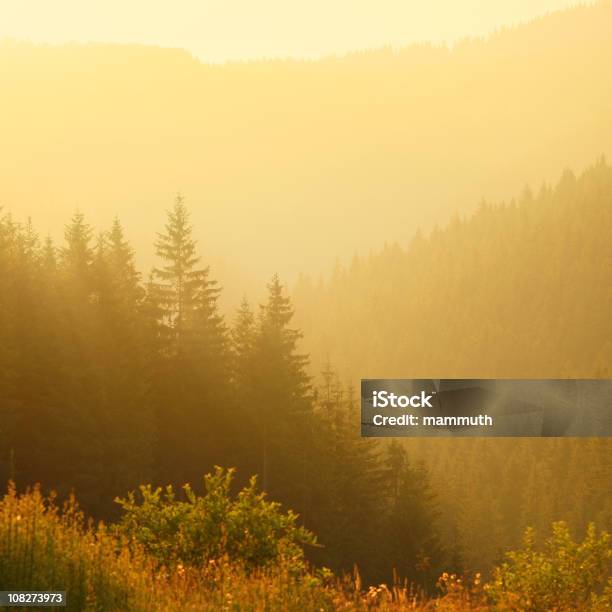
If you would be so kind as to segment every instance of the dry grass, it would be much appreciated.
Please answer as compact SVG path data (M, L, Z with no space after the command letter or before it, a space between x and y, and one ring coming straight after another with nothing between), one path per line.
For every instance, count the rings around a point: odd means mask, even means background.
M358 573L340 580L327 570L299 573L283 566L249 573L231 563L227 558L211 561L203 568L196 570L180 566L171 572L159 571L144 554L131 552L101 524L97 526L86 522L73 498L59 508L53 497L45 498L37 488L19 496L12 485L0 503L0 585L4 588L24 590L67 590L69 610L135 611L210 610L294 611L315 610L487 610L479 575L467 586L456 576L442 575L440 586L446 595L429 601L406 586L362 588Z

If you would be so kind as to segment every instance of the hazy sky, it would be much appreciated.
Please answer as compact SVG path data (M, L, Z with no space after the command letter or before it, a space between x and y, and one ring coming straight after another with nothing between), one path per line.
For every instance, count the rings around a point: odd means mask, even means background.
M458 37L485 34L502 25L527 20L550 11L576 4L575 0L115 0L0 0L0 36L31 41L57 43L73 41L133 42L186 48L204 60L216 62L232 59L245 59L263 57L313 57L390 44L396 46L418 41L450 42Z

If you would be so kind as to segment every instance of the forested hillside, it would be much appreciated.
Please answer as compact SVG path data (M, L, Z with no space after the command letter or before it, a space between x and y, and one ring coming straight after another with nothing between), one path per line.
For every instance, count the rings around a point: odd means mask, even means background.
M202 485L202 475L217 465L238 467L238 485L255 473L264 490L300 514L300 521L317 534L322 547L307 547L307 557L340 571L358 564L366 581L388 580L394 567L401 576L430 587L441 569L489 569L503 549L516 546L525 527L563 519L580 535L590 519L610 528L612 477L609 440L426 440L389 444L360 438L357 401L349 380L362 376L550 376L600 376L609 373L610 349L612 169L601 161L577 178L568 170L557 185L503 206L482 205L476 214L426 236L417 235L407 248L395 246L335 274L327 284L315 288L303 282L296 296L300 326L294 326L292 305L277 275L268 283L266 301L254 307L245 299L233 318L221 317L217 303L221 289L199 257L185 201L178 196L153 246L158 263L145 278L137 271L132 250L117 219L108 230L95 233L81 213L74 213L61 244L39 238L32 223L21 224L5 213L0 220L0 475L21 487L38 482L65 497L74 488L88 513L113 520L119 509L112 499L145 482ZM329 363L328 354L344 373L340 377Z
M447 225L388 246L366 258L355 257L347 268L338 267L325 283L313 283L304 277L294 291L298 312L298 323L305 332L304 347L322 364L328 357L339 364L347 378L420 378L428 376L479 378L484 377L604 377L612 375L612 239L612 168L602 160L577 177L568 169L554 186L543 185L534 195L528 188L515 200L494 204L483 201L474 215L456 216Z
M577 177L568 169L554 186L544 186L534 194L528 189L516 200L497 204L481 203L476 214L455 218L446 226L425 234L419 232L403 245L392 244L367 258L357 258L345 269L338 266L326 282L313 283L304 277L294 291L299 325L305 330L303 345L310 353L314 372L329 359L339 364L345 379L373 378L470 377L530 378L557 377L608 377L612 376L612 169L603 159ZM612 464L609 440L560 439L490 440L402 440L401 445L413 462L425 462L436 492L446 541L458 542L467 568L495 561L504 546L515 545L525 525L541 526L551 519L566 519L575 529L582 530L589 515L609 527L612 520Z
M180 48L104 43L39 44L0 39L0 589L67 590L69 610L127 611L218 610L282 611L599 610L612 606L612 438L361 438L359 381L366 378L612 378L612 165L612 1L599 0L500 29L481 39L368 50L314 60L278 59L211 64ZM209 16L220 39L253 58L255 38L268 38L235 7L227 23L210 3L190 2L189 12L156 0L128 13L121 2L101 3L94 13L122 16L103 25L111 40L170 40L165 36L141 39L151 27L180 44L203 39L195 13ZM348 0L333 9L353 20L346 32L335 32L326 2L302 2L301 10L274 2L247 3L282 40L290 36L288 17L315 44L319 28L340 44L344 33L361 28ZM11 27L0 8L0 32L31 32L31 40L67 41L94 8L54 7L49 22L15 2ZM480 2L482 11L453 5L472 32L501 14L526 15L527 2L511 12ZM438 40L448 40L438 8L392 0L401 14L430 14ZM421 31L420 20L391 18L388 9L371 0L369 10L401 31ZM523 413L519 419L544 420L513 396ZM316 26L296 18L301 13L326 15Z
M119 221L96 236L80 212L66 226L62 246L38 238L32 224L18 224L6 213L0 220L0 462L0 480L13 479L21 488L38 482L57 491L62 499L75 489L88 514L113 520L120 510L112 500L145 482L182 484L189 482L201 492L204 474L216 465L237 466L239 484L255 473L263 489L300 514L300 520L319 535L323 548L309 547L310 557L333 568L349 570L358 562L368 580L388 579L395 565L401 575L431 585L454 546L441 544L436 524L436 514L426 471L409 463L402 451L390 454L374 442L360 439L356 404L351 390L341 383L330 366L314 384L307 372L307 358L296 349L301 333L291 327L293 309L277 276L269 282L267 300L253 312L245 300L234 320L226 322L217 311L218 286L199 260L185 202L178 196L154 245L159 264L142 280ZM410 520L411 530L399 529Z
M583 168L600 154L612 155L612 80L607 78L612 50L612 5L604 2L555 13L496 33L485 40L464 40L451 48L422 44L397 50L380 49L317 61L282 60L208 65L177 49L97 44L40 46L7 41L0 43L0 203L22 219L33 217L40 231L60 239L64 220L78 207L95 227L107 227L118 213L135 246L140 266L152 265L150 245L176 190L188 193L197 239L225 289L222 300L233 309L244 291L257 292L274 269L291 284L300 272L325 272L333 259L380 248L385 241L404 241L420 227L428 231L436 223L445 224L454 211L470 211L483 195L496 201L508 197L522 184L554 180L562 167Z

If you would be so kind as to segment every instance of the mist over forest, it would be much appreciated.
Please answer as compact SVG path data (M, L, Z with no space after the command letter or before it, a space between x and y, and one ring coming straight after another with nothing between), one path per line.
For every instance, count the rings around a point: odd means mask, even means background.
M234 571L239 586L295 576L313 598L346 596L326 572L349 573L363 609L373 609L361 586L404 579L432 595L443 571L495 580L506 550L518 548L527 527L537 528L536 544L555 521L556 546L570 551L568 528L599 564L590 577L597 585L609 562L608 535L595 535L612 527L612 463L609 439L361 439L357 386L359 378L608 378L612 376L612 79L607 77L612 56L612 4L604 2L559 12L455 46L414 45L400 50L382 49L313 61L277 60L207 65L179 49L103 44L52 46L0 41L0 483L14 482L0 501L0 580L17 566L8 545L25 510L49 527L53 543L78 533L84 551L92 547L140 585L162 566L170 571L170 598L187 570L202 594L201 563L213 561L205 586L213 592ZM74 490L86 515L112 524L94 533L57 517L53 504L26 490L36 483L65 501ZM26 532L22 567L41 538ZM140 505L127 493L146 483Z
M366 255L387 242L407 243L417 229L428 230L447 221L454 212L472 211L483 196L490 201L508 200L527 184L536 189L543 181L554 182L563 168L582 169L610 150L612 85L607 77L612 46L609 30L612 12L609 2L554 13L516 27L501 30L485 40L466 40L451 48L423 44L398 50L380 49L317 61L265 61L206 65L184 51L133 45L36 45L6 41L0 43L0 203L19 219L34 218L40 231L61 238L64 220L79 208L96 227L109 226L114 216L119 215L136 249L141 269L147 270L154 260L150 246L172 199L179 190L188 198L200 247L225 289L223 309L236 308L245 290L253 294L275 270L292 284L300 273L327 275L337 256L347 263L354 254Z
M426 234L419 232L406 244L391 243L366 257L354 257L350 264L336 267L326 281L315 282L303 276L292 292L297 305L296 321L305 333L304 346L321 367L327 358L338 363L347 379L374 378L422 378L433 372L448 378L606 378L612 375L612 320L610 316L612 255L610 206L612 198L612 170L603 158L580 174L567 170L551 185L544 184L535 192L527 188L506 202L492 203L482 200L474 214L453 217L448 224Z
M65 496L75 488L87 512L113 521L117 516L115 497L143 482L201 484L201 475L220 464L238 467L238 484L257 474L263 490L299 513L301 523L319 535L324 548L307 550L308 558L343 573L357 563L366 581L387 581L394 570L418 584L431 586L443 568L489 571L504 549L518 544L524 528L562 520L580 535L594 519L606 529L612 517L609 439L441 440L386 442L360 437L354 378L376 375L419 377L442 371L446 376L535 377L609 377L611 334L609 314L612 262L612 170L603 159L577 177L567 170L557 185L507 205L482 205L475 214L424 237L418 234L406 251L394 246L333 276L325 286L302 286L296 300L303 323L297 328L293 304L277 274L267 284L266 299L257 306L245 298L231 319L222 316L218 304L221 288L201 261L185 201L178 196L153 246L159 262L145 278L138 273L133 250L118 218L107 231L95 232L82 213L73 214L60 245L39 237L34 225L16 223L9 214L0 218L0 272L5 290L1 296L0 476L26 485L39 482ZM310 342L311 356L302 350Z

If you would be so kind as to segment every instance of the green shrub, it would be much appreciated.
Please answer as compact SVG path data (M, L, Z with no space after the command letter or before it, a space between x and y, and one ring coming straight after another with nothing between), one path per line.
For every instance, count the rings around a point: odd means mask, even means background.
M205 495L197 496L188 484L183 487L185 500L178 499L172 486L154 489L149 485L141 486L138 494L131 492L126 499L116 499L125 512L117 528L117 533L140 546L161 564L171 568L177 565L202 566L208 561L226 557L249 570L283 562L292 564L298 569L303 568L303 545L316 545L316 539L307 529L296 525L297 515L289 511L283 514L278 503L266 501L264 493L257 493L255 476L234 498L229 494L234 471L216 467L215 472L204 477Z
M135 502L135 494L122 502L126 511L122 525L116 531L86 522L73 499L58 508L53 497L44 498L36 488L18 496L13 485L0 501L0 588L18 590L67 590L68 610L146 612L245 610L256 612L297 612L302 610L384 612L447 610L451 611L518 610L603 610L612 607L612 582L604 586L611 555L608 535L590 526L583 543L574 543L564 523L553 524L553 534L540 553L535 550L533 530L526 533L524 549L508 553L508 561L496 569L492 582L483 586L479 573L472 580L446 573L440 578L441 596L430 599L406 583L362 587L358 572L341 580L325 569L309 570L303 561L302 544L315 542L312 534L295 526L296 518L292 513L282 514L278 504L270 503L255 491L255 480L232 499L229 492L233 472L218 469L206 478L206 494L199 498L187 487L185 501L177 501L171 488L161 490L141 489L142 503Z
M488 595L501 609L542 611L555 610L597 609L610 604L610 586L604 591L604 585L609 572L609 566L612 553L609 534L605 532L598 534L594 525L590 523L583 543L573 542L568 527L564 522L553 523L553 532L541 551L535 549L533 529L529 529L525 532L523 549L506 553L508 561L495 569L493 579L486 587Z
M160 572L157 561L149 558L137 545L127 547L112 531L101 524L95 526L85 520L73 498L58 507L53 495L44 498L38 487L19 495L11 482L7 494L0 497L0 589L21 590L67 590L67 609L76 611L121 612L160 612L236 610L299 612L312 609L330 611L336 607L332 602L345 596L332 586L324 586L319 578L306 571L297 571L291 558L261 569L247 571L241 564L234 564L226 557L209 561L204 567L184 567L180 565Z

